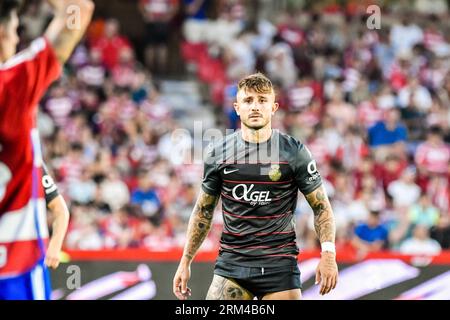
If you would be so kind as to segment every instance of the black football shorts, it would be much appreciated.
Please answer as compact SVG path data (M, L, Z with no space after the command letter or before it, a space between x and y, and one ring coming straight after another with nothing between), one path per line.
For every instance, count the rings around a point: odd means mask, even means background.
M261 299L266 294L270 293L302 288L300 277L300 272L297 264L289 266L259 267L249 267L239 266L221 261L217 261L215 267L214 274L230 279L234 281L243 288L247 290L259 299Z

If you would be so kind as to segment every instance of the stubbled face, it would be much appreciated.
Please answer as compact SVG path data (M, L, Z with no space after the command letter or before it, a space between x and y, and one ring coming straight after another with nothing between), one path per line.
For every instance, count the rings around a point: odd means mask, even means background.
M237 100L234 104L235 110L240 117L242 124L251 129L258 130L270 124L272 116L278 108L278 103L275 102L275 95L273 92L269 93L257 93L256 91L249 89L242 89L238 91Z
M17 31L19 25L19 21L18 17L17 12L13 11L10 19L0 24L0 62L4 62L11 58L11 57L15 55L17 46L19 42L19 37Z

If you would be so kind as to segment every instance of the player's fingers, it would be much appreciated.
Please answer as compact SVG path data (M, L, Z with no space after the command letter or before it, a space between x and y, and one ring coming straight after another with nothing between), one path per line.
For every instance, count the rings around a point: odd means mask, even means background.
M187 298L185 295L180 292L180 293L177 294L177 298L180 300L186 300Z
M184 300L185 299L183 295L182 293L181 295L181 291L179 288L178 291L174 291L174 293L177 298L177 299L182 300Z
M53 267L53 266L55 263L55 257L49 256L48 259L48 265L49 267Z
M48 267L52 267L53 262L51 257L47 256L45 259L45 265Z
M315 283L316 285L320 283L321 281L321 277L319 268L317 268L315 278Z
M173 292L176 297L180 300L185 300L186 298L184 294L182 294L181 289L181 284L182 280L180 276L178 275L176 275L173 281Z
M191 296L191 290L188 286L186 289L186 293L182 295L186 298L184 299L186 299Z
M184 300L184 299L183 295L179 292L175 292L175 296L176 296L178 300Z
M322 295L326 294L328 283L327 285L328 277L324 275L323 274L321 281L322 279L321 283L320 294Z
M322 277L322 279L320 289L320 295L324 295L326 285L326 281L324 277Z
M185 298L181 293L177 293L175 294L178 300L185 300Z
M186 293L183 293L181 285L178 287L180 288L178 294L178 299L182 300L186 300L188 297L188 291L186 291Z
M332 283L332 276L328 275L325 278L324 284L325 282L324 294L326 294L330 292L331 291Z
M56 257L51 256L50 258L49 256L49 262L51 267L54 268L59 264L59 259Z
M181 290L180 289L180 282L181 280L178 275L176 275L173 280L173 292L178 298L178 294L179 294Z
M332 283L332 288L330 289L334 290L336 288L338 277L336 274L333 278Z
M187 278L183 277L181 279L181 292L182 294L186 294L187 292Z

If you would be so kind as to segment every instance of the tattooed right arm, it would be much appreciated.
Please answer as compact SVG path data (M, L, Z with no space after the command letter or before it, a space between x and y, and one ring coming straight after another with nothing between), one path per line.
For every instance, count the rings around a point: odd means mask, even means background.
M183 300L187 299L191 294L191 290L187 285L190 278L190 266L194 257L207 235L211 227L214 210L220 197L207 194L201 190L189 221L187 233L187 239L181 260L173 280L173 292L178 299Z
M187 232L187 241L184 250L182 259L187 263L191 262L210 230L212 222L213 214L219 198L219 196L210 195L201 190L189 221Z

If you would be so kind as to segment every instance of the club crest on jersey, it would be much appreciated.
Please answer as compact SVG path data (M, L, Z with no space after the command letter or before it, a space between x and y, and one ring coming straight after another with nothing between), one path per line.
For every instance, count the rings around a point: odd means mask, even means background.
M268 172L269 178L273 181L278 181L281 177L282 173L281 175L280 166L277 164L273 164L270 169L269 174Z

